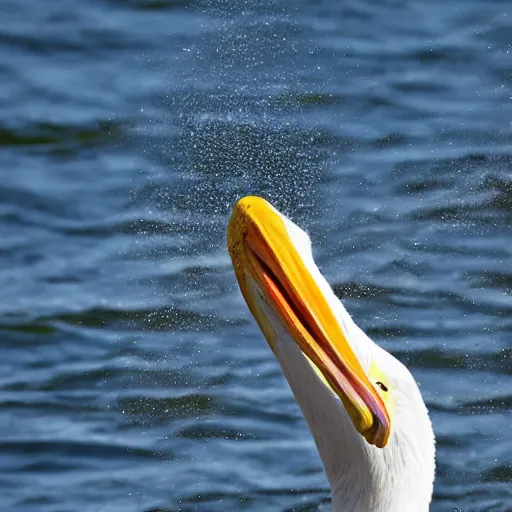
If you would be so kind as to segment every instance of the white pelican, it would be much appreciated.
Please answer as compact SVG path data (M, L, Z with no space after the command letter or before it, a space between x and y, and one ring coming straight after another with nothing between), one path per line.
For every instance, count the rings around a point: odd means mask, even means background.
M277 359L300 407L315 441L331 487L333 512L427 512L431 501L435 469L435 440L428 412L414 378L403 364L373 342L355 324L314 263L308 235L260 197L245 197L236 204L228 228L228 247L241 292Z

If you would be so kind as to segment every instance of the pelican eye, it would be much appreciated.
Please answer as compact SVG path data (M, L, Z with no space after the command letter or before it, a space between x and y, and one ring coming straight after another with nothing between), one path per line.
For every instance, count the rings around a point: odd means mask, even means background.
M383 383L381 381L377 381L376 383L377 387L378 385L382 391L386 392L388 391L388 387Z

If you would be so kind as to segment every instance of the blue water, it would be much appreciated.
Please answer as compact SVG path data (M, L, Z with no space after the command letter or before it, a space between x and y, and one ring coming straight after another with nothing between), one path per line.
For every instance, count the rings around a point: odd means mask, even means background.
M225 247L225 228L234 200L248 193L265 196L311 234L318 264L361 327L409 366L419 383L433 420L438 443L438 466L432 511L512 511L512 7L508 1L446 0L359 0L285 1L91 0L2 0L0 7L0 311L0 509L8 511L329 511L329 488L308 429L275 360L240 295Z

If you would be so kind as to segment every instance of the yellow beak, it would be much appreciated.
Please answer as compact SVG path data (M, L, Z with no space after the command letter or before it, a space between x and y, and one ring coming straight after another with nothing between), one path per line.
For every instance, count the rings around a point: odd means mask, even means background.
M228 227L228 247L241 291L250 309L271 346L273 342L273 331L263 312L256 304L249 287L251 279L256 282L269 306L274 310L289 333L304 354L308 357L343 404L357 430L369 443L381 448L387 444L390 431L390 418L382 398L368 378L348 341L325 296L307 268L290 237L284 219L269 203L258 197L245 197L236 204Z

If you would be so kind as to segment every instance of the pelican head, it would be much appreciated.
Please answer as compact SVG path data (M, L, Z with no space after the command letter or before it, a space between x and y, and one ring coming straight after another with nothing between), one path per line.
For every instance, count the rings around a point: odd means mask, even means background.
M307 234L260 197L245 197L236 203L228 228L228 246L236 276L243 296L281 366L314 438L332 490L333 512L427 512L431 501L435 468L435 440L429 416L415 380L403 364L368 338L355 324L314 263L310 240Z

